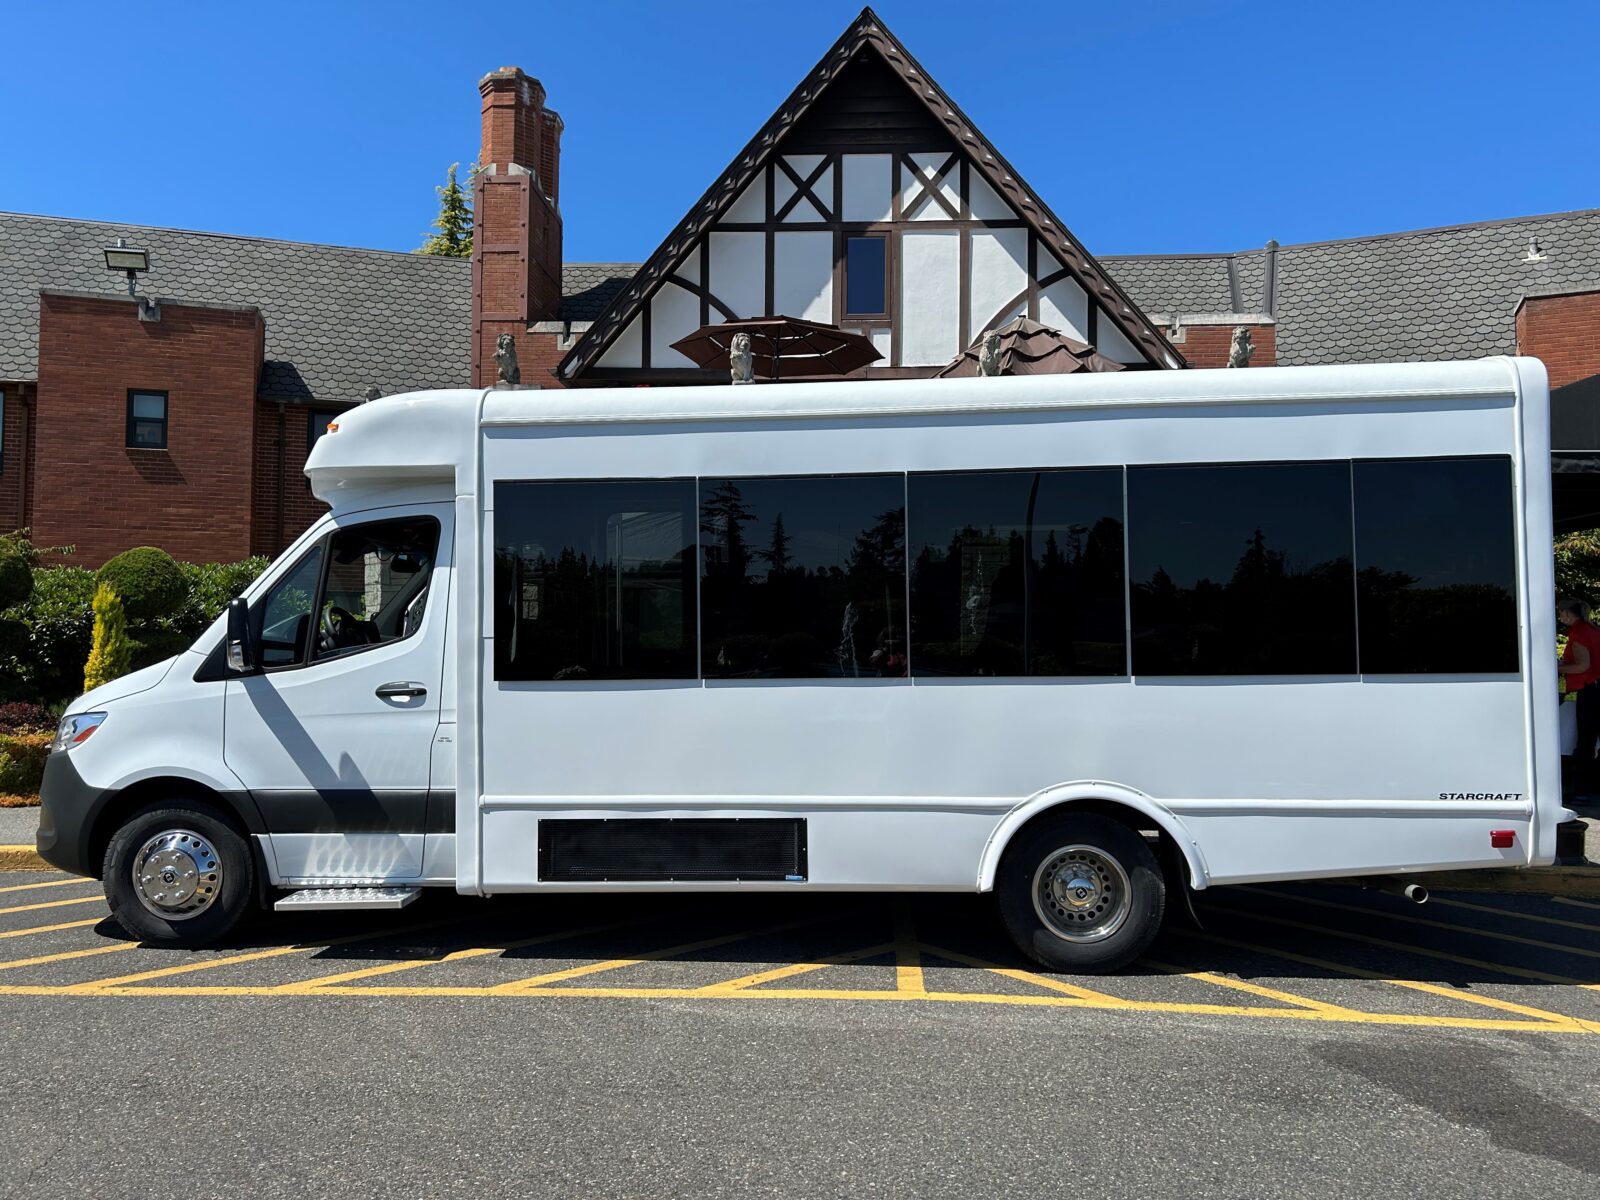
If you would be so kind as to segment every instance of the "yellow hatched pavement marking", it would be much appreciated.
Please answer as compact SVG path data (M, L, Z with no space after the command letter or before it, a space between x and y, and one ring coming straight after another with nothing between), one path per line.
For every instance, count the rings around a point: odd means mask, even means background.
M1577 979L1552 973L1500 964L1366 935L1342 931L1328 927L1220 907L1210 910L1219 913L1312 932L1326 934L1344 939L1451 962L1510 976L1533 979L1543 982L1574 986L1592 990L1600 990L1600 985L1586 984ZM1406 985L1415 981L1381 980ZM1280 951L1272 951L1284 957L1294 957ZM1351 968L1339 967L1343 971L1350 974Z
M1600 933L1600 926L1587 922L1566 920L1559 918L1498 908L1493 906L1435 897L1429 899L1429 905L1439 905L1471 911L1559 926L1594 933Z
M903 899L895 901L894 910L896 972L897 991L905 994L922 995L926 992L920 954L913 923L908 905Z
M98 892L92 896L36 903L4 908L0 908L0 915L5 915L38 910L97 902L104 903L102 895Z
M88 878L74 877L74 878L0 887L0 894L45 888L78 885L95 885L98 889L99 881Z
M1104 1007L1120 1007L1130 1002L1115 996L1074 985L1023 969L1006 968L985 960L930 944L924 944L923 949L930 955L971 966L1003 977L1045 988L1080 1000L1089 1001ZM941 993L941 999L944 995L965 993Z
M1600 959L1600 950L1585 949L1547 941L1402 914L1383 912L1359 906L1309 898L1267 889L1253 889L1259 894L1289 901L1360 915L1501 941L1593 959Z
M887 942L858 950L819 958L812 961L792 964L689 990L686 995L723 996L774 981L895 952L896 942Z
M484 989L485 994L519 994L552 983L660 960L756 937L817 923L822 918L807 918L728 934L643 953L636 956L588 964L518 980ZM681 996L693 989L664 989L670 994Z
M1294 1006L1313 1010L1340 1013L1359 1012L1346 1006L1334 1004L1205 971L1199 971L1142 957L1141 964L1174 975L1271 999Z
M0 970L39 965L81 958L90 957L139 948L139 943L125 942L109 945L43 955L30 958L0 962Z
M559 931L509 942L502 946L464 948L447 954L438 959L390 963L317 978L280 985L273 989L274 993L301 994L316 991L324 987L451 962L506 953L510 951L606 931L636 924L634 920L622 920Z
M241 963L315 952L323 949L406 934L455 923L457 920L442 920L307 943L276 947L197 962L191 962L67 986L67 994L91 993L114 987L123 987L149 980Z
M96 918L55 924L18 930L13 930L0 932L0 939L5 939L78 928L90 927L99 924L103 918Z
M1196 931L1186 931L1182 936L1296 962L1341 974L1444 997L1451 1000L1507 1011L1558 1024L1576 1023L1587 1032L1600 1032L1600 1025L1577 1018L1492 997L1463 992L1459 989L1423 981L1394 979L1374 971L1283 950L1268 946Z

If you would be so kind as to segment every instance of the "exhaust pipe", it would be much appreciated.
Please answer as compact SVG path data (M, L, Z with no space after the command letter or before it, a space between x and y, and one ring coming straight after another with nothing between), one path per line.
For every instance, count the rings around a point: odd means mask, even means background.
M1410 883L1399 877L1391 876L1366 877L1359 881L1361 886L1403 898L1419 905L1427 902L1429 895L1427 888L1417 883Z

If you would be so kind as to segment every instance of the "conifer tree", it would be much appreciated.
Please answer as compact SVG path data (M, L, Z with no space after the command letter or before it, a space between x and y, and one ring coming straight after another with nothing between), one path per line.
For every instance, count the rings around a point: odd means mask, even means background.
M428 237L419 252L424 254L462 258L470 258L472 251L473 229L473 212L467 192L457 181L458 164L451 164L448 170L446 186L435 188L440 200L439 214L433 225L435 232ZM476 163L469 167L469 180L476 172Z
M127 673L131 665L132 646L127 630L126 616L121 601L109 584L100 582L92 603L94 618L92 648L85 666L84 689L88 691Z

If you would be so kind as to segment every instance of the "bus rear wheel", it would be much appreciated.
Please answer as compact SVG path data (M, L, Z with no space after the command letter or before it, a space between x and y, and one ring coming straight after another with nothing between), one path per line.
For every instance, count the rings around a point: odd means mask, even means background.
M1023 952L1049 969L1070 972L1107 972L1134 961L1148 946L1160 929L1165 903L1165 884L1154 852L1138 832L1110 818L1095 813L1068 813L1040 822L1025 830L1006 850L996 882L998 905L1008 933Z
M251 907L254 890L254 862L244 836L215 807L198 802L186 801L176 804L151 806L138 812L116 831L107 847L102 874L108 903L116 921L139 940L165 947L192 948L213 944L227 934Z

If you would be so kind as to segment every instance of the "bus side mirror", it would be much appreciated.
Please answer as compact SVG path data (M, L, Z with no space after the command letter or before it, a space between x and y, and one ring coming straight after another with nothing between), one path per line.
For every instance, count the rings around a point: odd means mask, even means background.
M243 597L237 597L229 602L227 613L227 644L226 657L229 668L236 673L250 673L257 669L256 649L252 635L248 602Z

